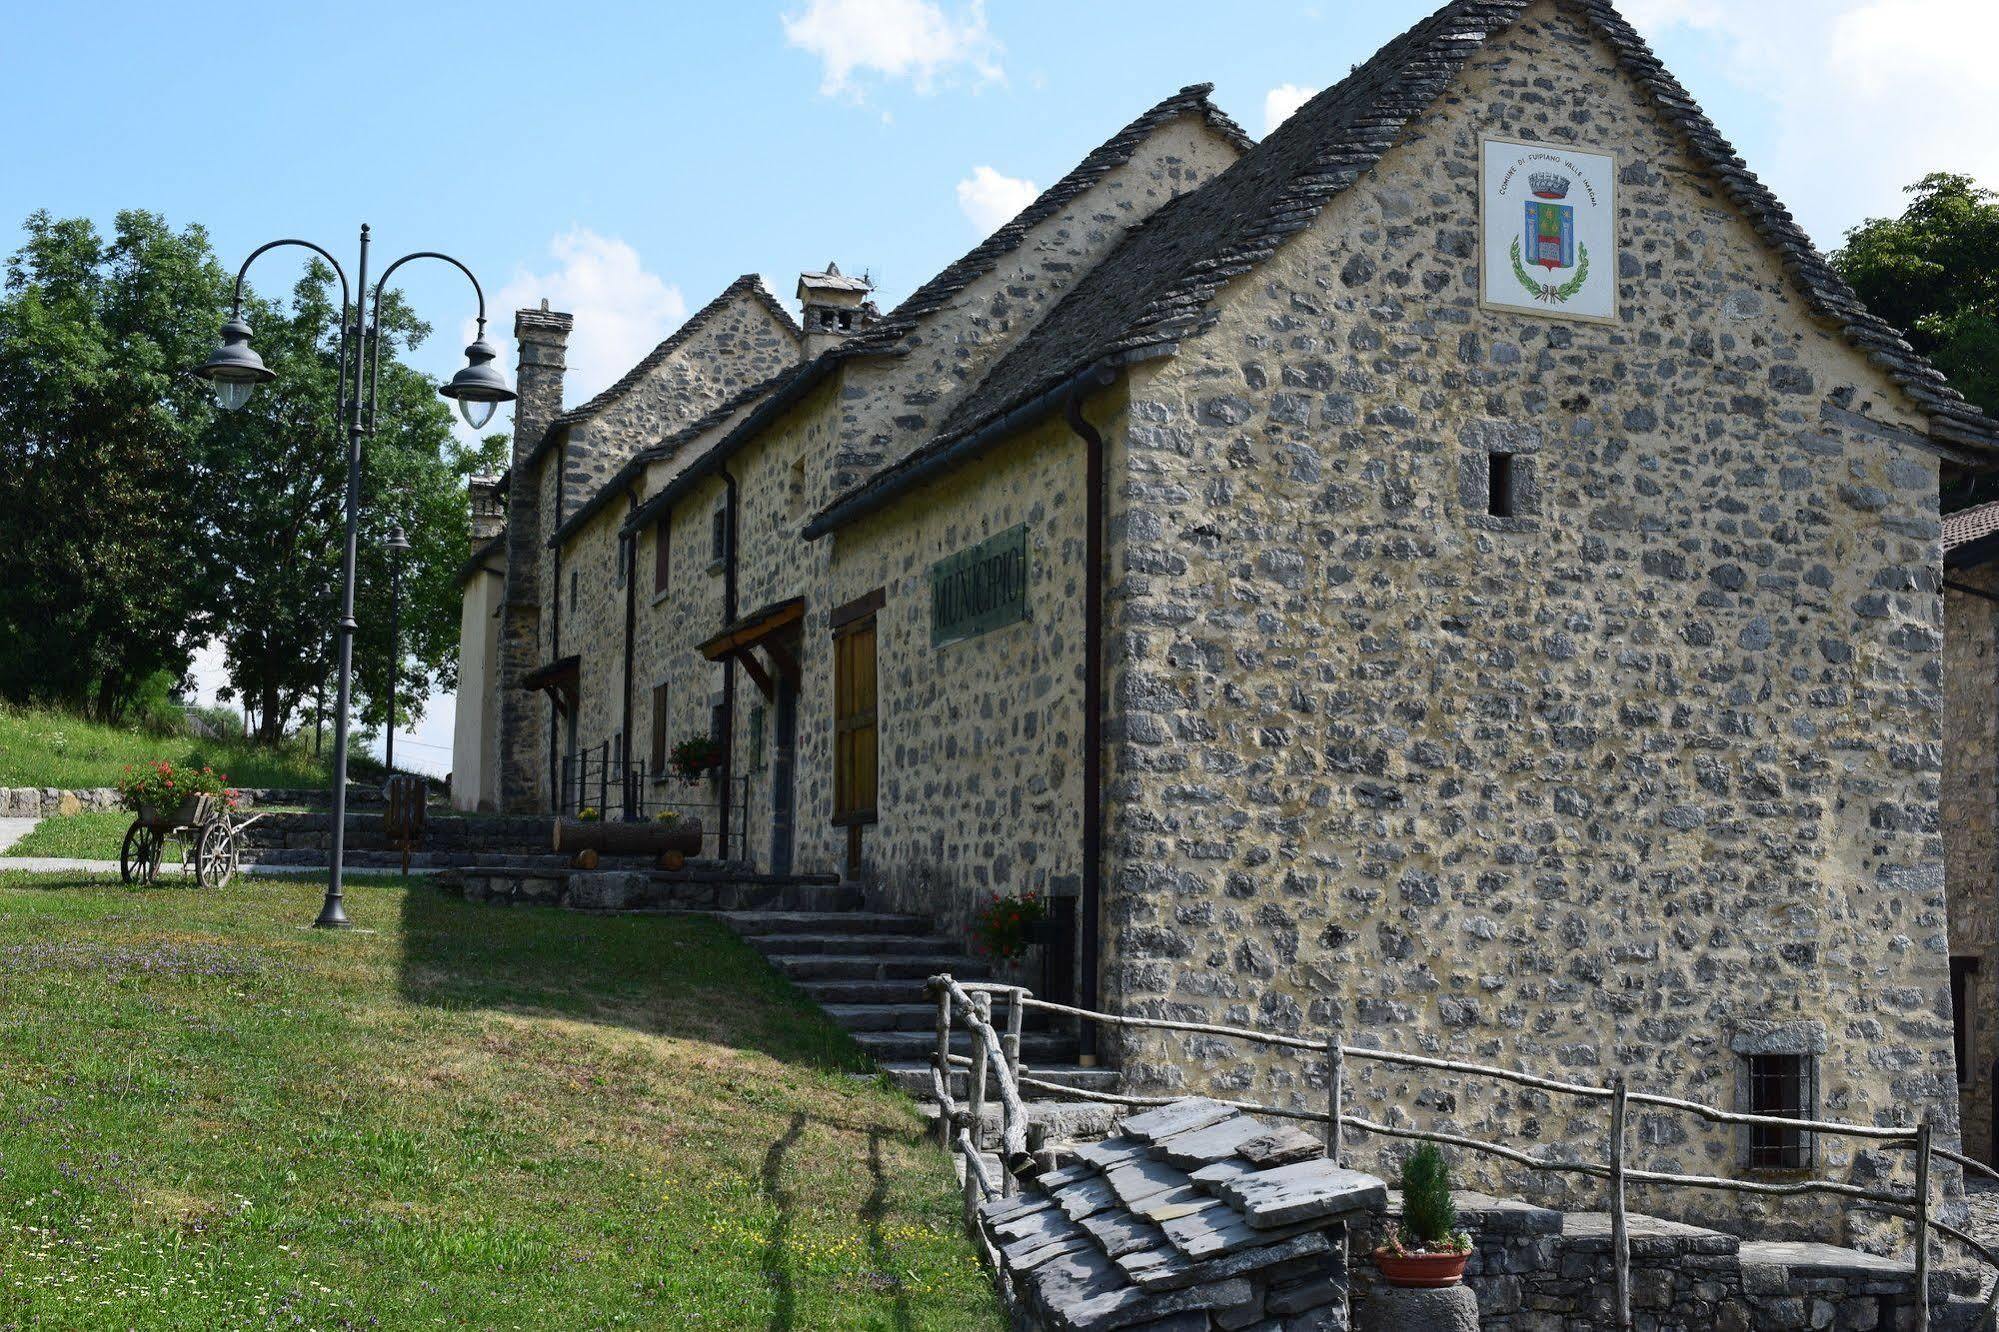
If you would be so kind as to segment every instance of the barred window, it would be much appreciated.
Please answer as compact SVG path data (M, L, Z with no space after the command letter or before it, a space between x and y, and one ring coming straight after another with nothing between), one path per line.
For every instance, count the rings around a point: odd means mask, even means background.
M1812 1103L1812 1057L1801 1054L1757 1054L1747 1056L1748 1113L1796 1119L1810 1118ZM1813 1136L1801 1129L1760 1123L1749 1125L1748 1165L1753 1169L1803 1169L1812 1163Z

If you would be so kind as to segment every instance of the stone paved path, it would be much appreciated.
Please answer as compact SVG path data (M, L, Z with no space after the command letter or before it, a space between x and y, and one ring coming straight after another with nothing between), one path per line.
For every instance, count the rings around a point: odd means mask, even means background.
M16 817L0 817L0 852L11 846L29 833L39 822L38 818Z

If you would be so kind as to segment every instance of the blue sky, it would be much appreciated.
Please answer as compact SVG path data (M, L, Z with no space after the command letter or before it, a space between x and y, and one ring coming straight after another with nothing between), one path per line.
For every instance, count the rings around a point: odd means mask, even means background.
M734 276L757 270L788 300L796 272L832 260L876 277L886 307L958 255L1140 110L1187 82L1215 82L1215 99L1253 135L1435 6L1428 0L986 0L779 0L775 3L388 4L365 2L202 9L145 2L15 7L0 58L0 122L11 126L0 177L0 237L11 251L30 210L108 220L120 208L141 207L207 226L226 264L276 235L304 235L348 258L359 223L372 223L383 259L419 247L450 250L480 273L503 335L513 307L546 297L577 314L569 401L598 390ZM1988 58L1999 45L1999 3L1972 0L1628 0L1623 9L1824 248L1865 217L1897 210L1900 187L1929 169L1962 170L1999 185L1999 84ZM417 361L448 375L470 330L471 293L451 269L417 265L402 286L438 331ZM428 768L449 766L449 699L399 748ZM289 284L298 261L272 254L252 274L266 290Z

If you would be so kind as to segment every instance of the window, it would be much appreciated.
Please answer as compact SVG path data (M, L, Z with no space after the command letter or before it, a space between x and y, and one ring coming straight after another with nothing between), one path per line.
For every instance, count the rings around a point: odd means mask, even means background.
M835 774L834 822L849 825L875 822L878 772L876 612L883 602L879 591L837 610L832 617L834 640Z
M579 581L577 570L572 569L570 574L568 598L568 609L573 612L577 607Z
M651 691L650 734L650 769L656 776L662 776L666 773L668 755L667 748L668 701L666 683L654 684Z
M1979 958L1953 955L1950 959L1950 974L1954 1052L1959 1084L1968 1084L1976 1080L1975 1071L1970 1066L1970 1023L1973 979L1978 970Z
M1515 454L1496 452L1488 455L1488 475L1487 494L1489 515L1496 517L1516 517L1515 480Z
M621 534L617 548L614 574L615 586L621 589L625 587L633 552L633 538L628 534Z
M1748 1113L1789 1118L1809 1118L1811 1109L1812 1058L1802 1054L1757 1054L1746 1056ZM1749 1125L1748 1166L1757 1169L1800 1169L1812 1164L1812 1136L1800 1129L1762 1124Z
M747 769L753 773L761 769L763 764L766 724L766 707L762 704L757 704L750 710L749 723Z
M720 567L726 558L729 538L727 507L723 506L716 509L711 516L711 567Z

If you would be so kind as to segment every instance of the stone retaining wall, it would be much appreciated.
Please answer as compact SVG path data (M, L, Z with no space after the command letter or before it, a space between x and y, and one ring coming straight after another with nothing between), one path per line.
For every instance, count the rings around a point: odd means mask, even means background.
M484 864L440 874L439 885L471 901L499 905L558 906L587 911L678 910L792 910L817 911L858 909L862 905L860 890L853 886L742 872L715 862L690 861L687 870L668 873L628 867L582 871L570 868L558 858L507 858L508 864Z
M1889 1330L1914 1327L1914 1277L1911 1263L1825 1244L1742 1240L1733 1235L1632 1213L1630 1225L1632 1311L1636 1326L1667 1332L1749 1332L1753 1329ZM1607 1213L1569 1213L1481 1195L1460 1194L1460 1223L1473 1234L1475 1249L1465 1277L1479 1300L1481 1328L1501 1332L1565 1332L1576 1327L1615 1327L1609 1221ZM1373 1265L1365 1260L1393 1214L1390 1210L1354 1227L1354 1296L1357 1311L1376 1281ZM1970 1305L1954 1300L1937 1304L1933 1328L1969 1327Z
M121 800L115 787L77 788L0 787L0 816L39 818L121 808ZM326 805L331 798L326 788L238 788L239 804L245 809L261 805ZM384 800L380 790L372 786L350 785L348 800L350 806L380 805Z

